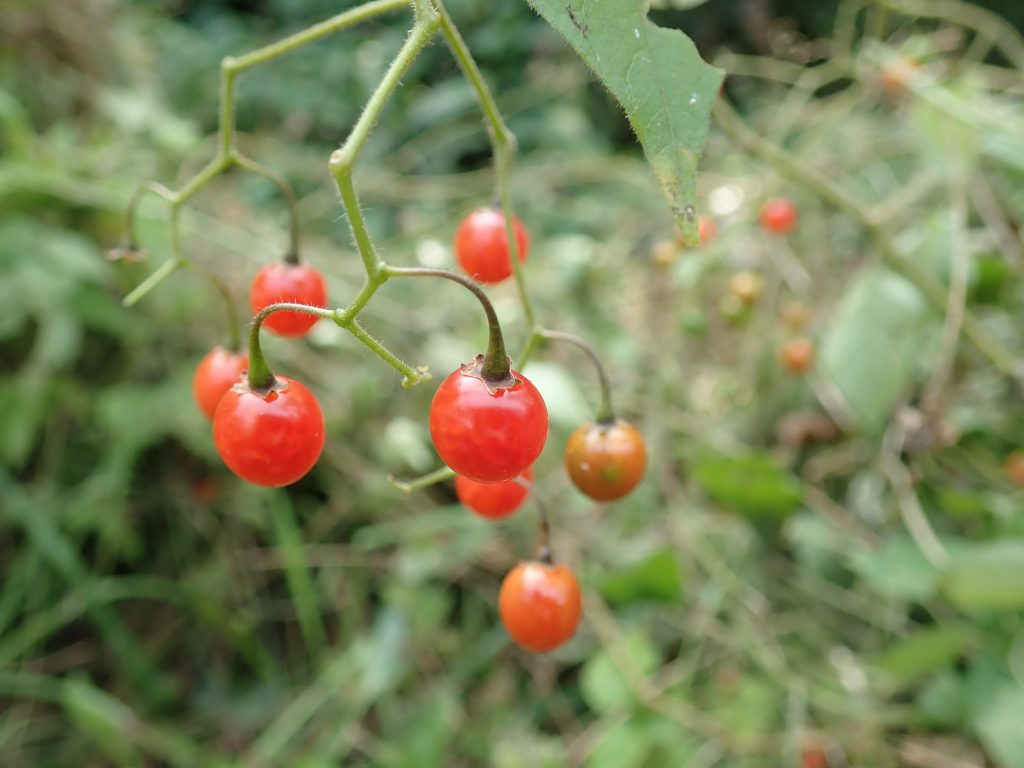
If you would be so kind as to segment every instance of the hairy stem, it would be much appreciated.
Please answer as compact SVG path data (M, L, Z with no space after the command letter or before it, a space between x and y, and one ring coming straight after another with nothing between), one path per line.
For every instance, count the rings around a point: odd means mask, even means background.
M287 263L297 264L299 260L300 248L300 224L297 200L294 190L284 177L271 169L243 155L237 151L232 151L231 156L232 162L239 167L249 172L262 177L277 186L285 200L289 216L289 248L284 258Z
M605 368L598 354L593 346L579 336L568 333L544 329L540 329L538 334L541 338L569 343L583 351L589 358L593 364L598 375L601 395L599 405L595 415L595 421L600 424L611 423L615 419L612 401L610 381Z
M488 345L482 370L482 377L488 381L499 382L507 380L510 375L510 361L506 351L499 321L493 306L483 289L475 282L459 274L446 270L430 268L418 268L385 266L384 273L388 277L435 277L450 280L459 284L471 291L480 303L487 317L489 336Z
M263 355L260 340L260 332L263 321L270 315L279 311L291 311L315 315L322 318L333 318L335 310L295 303L282 302L269 305L255 315L250 325L248 383L251 390L261 394L266 394L274 385L276 380Z

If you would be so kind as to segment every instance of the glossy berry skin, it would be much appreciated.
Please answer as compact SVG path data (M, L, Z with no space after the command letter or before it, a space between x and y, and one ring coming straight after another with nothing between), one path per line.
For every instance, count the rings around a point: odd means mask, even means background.
M327 306L327 293L323 277L317 269L303 264L273 263L265 266L255 276L250 289L250 305L254 315L270 304L285 302L322 307ZM264 321L262 326L281 336L290 337L300 337L309 332L319 318L315 315L296 312L283 311L270 314Z
M433 443L442 460L458 475L483 483L493 483L511 479L524 472L533 464L543 450L548 430L548 416L546 406L540 393L528 379L512 370L513 386L492 389L478 374L483 358L481 354L473 364L463 365L444 380L436 392L431 405L429 422Z
M456 233L454 245L456 257L461 268L471 278L485 284L502 282L512 274L512 265L509 255L504 216L500 209L485 207L471 212L461 223ZM521 262L525 262L530 247L526 231L518 217L514 217L513 224Z
M301 383L286 377L277 377L277 383L265 396L251 390L245 380L228 391L222 398L214 414L213 425L214 442L223 461L235 474L256 485L278 487L294 483L308 473L321 455L325 439L324 417L315 396Z
M532 469L528 469L517 478L496 483L480 483L458 475L455 479L455 491L460 502L478 516L491 520L505 519L515 513L522 504L528 494L528 488L518 482L519 478L529 483L533 478Z
M772 234L779 235L785 235L792 231L797 223L798 213L795 204L787 198L779 197L768 200L761 209L760 216L760 222L763 229Z
M248 368L248 354L241 352L231 352L218 345L206 354L197 367L192 380L192 389L194 400L208 420L212 420L217 406L223 395L240 380L241 376Z
M599 423L589 422L581 426L570 436L565 449L565 466L571 480L582 493L597 501L609 501L621 498L629 493L638 485L644 474L646 463L646 448L643 438L635 427L626 421L618 419L610 423Z
M786 369L793 373L802 373L806 371L814 364L815 350L813 343L808 339L801 336L788 341L783 345L780 355L781 362Z
M548 652L563 644L573 636L578 626L582 612L580 587L573 573L567 567L532 561L519 563L503 580L499 594L499 612L504 626L514 641L525 650L540 653Z

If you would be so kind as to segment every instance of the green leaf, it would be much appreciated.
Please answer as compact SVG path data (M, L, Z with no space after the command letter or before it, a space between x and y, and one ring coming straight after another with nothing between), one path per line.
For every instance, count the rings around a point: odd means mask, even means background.
M876 550L855 552L852 557L852 566L862 579L876 592L884 596L907 601L922 601L934 594L938 587L939 573L927 560L908 536L894 536L886 539Z
M1021 723L1024 716L1024 688L1013 686L1006 686L997 692L974 720L974 728L980 741L988 753L1000 768L1024 768L1024 728Z
M953 627L931 627L915 632L891 645L878 661L877 666L896 683L904 685L917 681L931 673L948 665L964 652L970 642L970 636L964 629Z
M916 698L916 706L924 715L937 725L952 726L962 724L966 710L966 691L962 676L948 669L939 673L927 681L921 688Z
M901 396L907 392L914 380L916 367L932 331L938 329L942 319L929 308L926 302L913 286L894 273L874 269L861 275L844 296L834 322L828 331L822 346L822 370L836 385L858 426L869 434L878 434L885 428L891 411Z
M638 723L626 721L604 731L598 738L594 747L585 764L587 768L640 768L645 765L647 756L650 750L645 729Z
M716 716L737 742L741 744L755 743L759 737L776 731L780 711L779 706L780 691L768 683L755 677L744 677L737 691L733 692L721 703L715 709Z
M678 558L674 550L667 549L656 552L643 561L610 573L601 583L601 591L609 602L615 604L626 604L646 600L669 602L677 602L681 597L682 592L680 583Z
M595 711L602 712L621 707L633 701L631 690L615 662L607 652L601 652L590 658L583 667L580 682L582 694L588 706ZM635 632L625 636L618 650L620 655L616 658L629 660L639 674L647 674L658 666L658 654L646 637Z
M1001 540L967 545L953 555L951 564L944 574L942 585L943 591L953 604L963 610L1018 610L1024 607L1024 540Z
M724 74L702 60L692 42L679 31L658 27L647 19L647 3L633 0L529 0L531 6L567 40L623 107L689 244L697 245L695 206L697 165L707 134L711 109Z
M768 454L749 454L741 456L729 456L714 454L705 454L697 460L694 469L694 478L704 491L713 501L748 517L758 519L784 519L798 510L802 497L802 486L794 475L777 467L773 459Z

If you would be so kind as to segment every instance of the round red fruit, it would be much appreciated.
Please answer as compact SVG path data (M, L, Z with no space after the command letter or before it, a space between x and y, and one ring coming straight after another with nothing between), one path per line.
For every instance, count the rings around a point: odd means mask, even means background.
M767 232L778 235L785 235L793 230L797 222L798 214L795 204L789 199L782 197L777 197L767 201L762 208L760 214L760 224Z
M293 483L305 476L315 464L323 449L325 438L324 416L315 397L302 383L286 377L278 377L269 392L263 394L249 388L247 381L243 380L224 395L218 405L213 418L213 436L216 447L223 461L235 474L256 485L278 487Z
M496 483L480 483L458 475L455 479L455 491L460 502L478 516L491 520L499 520L509 517L518 510L528 494L528 488L521 481L529 484L533 477L532 469L528 469L517 478Z
M781 349L780 358L784 367L791 373L803 373L813 366L815 355L815 348L812 341L804 337L796 337L786 342Z
M565 449L565 467L572 481L581 492L597 501L609 501L621 498L631 492L642 479L646 464L646 451L644 439L633 425L622 420L616 420L610 423L599 423L589 422L579 427L570 437Z
M317 269L303 264L273 263L265 266L258 272L252 283L250 291L250 305L254 315L267 306L277 303L296 303L323 308L327 306L327 294L324 279ZM289 311L271 313L263 322L263 327L281 336L298 337L305 335L319 319L316 315Z
M698 220L698 234L701 245L706 245L713 240L717 233L717 225L715 219L709 216L700 216Z
M443 381L436 392L430 408L430 431L436 449L442 460L458 475L483 483L495 483L513 478L527 470L542 453L548 430L548 414L543 398L531 382L519 373L511 370L509 382L496 385L484 380L479 372L484 358L480 354L474 363L461 366Z
M223 395L240 380L241 376L248 368L248 355L242 352L230 352L219 346L213 349L201 360L194 373L192 384L193 397L198 406L208 420L212 420L217 406Z
M460 266L467 275L481 283L498 283L509 277L513 271L509 254L504 215L500 209L485 207L473 211L460 224L455 237L455 253ZM525 262L529 248L529 241L526 231L518 217L513 217L513 227L518 247L520 262Z
M541 653L550 651L560 646L573 636L578 626L582 612L580 587L572 571L563 566L532 561L519 563L503 580L499 595L499 612L503 623L510 636L521 647L529 651Z

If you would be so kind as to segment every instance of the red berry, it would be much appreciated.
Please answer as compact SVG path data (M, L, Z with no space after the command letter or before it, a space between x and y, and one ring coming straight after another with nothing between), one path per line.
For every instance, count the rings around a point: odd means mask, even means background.
M519 563L503 580L499 595L499 612L504 626L514 641L524 649L535 652L550 652L574 636L582 614L580 587L572 571L563 566L531 561Z
M797 209L794 203L785 197L779 197L768 200L761 209L760 216L761 226L767 231L773 234L784 235L792 231L796 224L798 215Z
M532 469L528 469L517 478L495 483L480 483L461 476L455 477L455 489L457 497L463 505L479 516L491 520L498 520L511 516L522 504L528 493L528 488L518 481L523 480L529 483L533 477Z
M597 501L608 501L620 498L631 492L642 479L646 463L646 450L643 438L634 426L621 420L608 424L589 422L579 427L570 437L565 450L565 465L572 481L581 492Z
M783 345L780 355L783 366L792 373L803 373L813 365L815 354L815 349L813 343L805 337L798 337L788 341Z
M706 245L713 240L717 232L717 225L715 220L709 216L700 216L698 220L698 234L701 245Z
M542 396L530 381L515 371L510 372L515 384L511 386L495 386L483 380L479 372L484 358L480 354L474 363L461 366L443 381L436 392L430 408L430 431L436 449L442 460L457 474L482 483L492 483L510 479L522 473L531 466L543 450L548 430L548 414Z
M258 272L252 283L250 291L250 304L254 315L270 304L285 302L320 307L327 307L326 287L321 273L315 268L301 264L273 263L265 266ZM269 314L262 326L281 336L296 337L305 335L315 324L319 318L315 315L298 312L282 311Z
M223 461L235 474L259 486L278 487L294 483L308 473L321 455L325 438L324 416L315 397L302 383L286 377L278 377L273 388L266 395L250 390L247 381L243 380L223 396L214 414L213 425L214 442Z
M485 207L473 211L460 224L455 237L455 253L461 268L469 276L482 283L497 283L512 275L512 266L509 255L504 216L500 209ZM513 225L519 252L520 262L525 262L530 247L526 231L518 217L513 217Z
M829 763L826 755L822 748L815 745L804 747L801 753L801 768L828 768Z
M238 382L242 374L248 367L248 354L241 352L229 352L218 345L204 356L195 370L192 383L192 389L195 402L208 420L212 420L216 408L223 395Z

